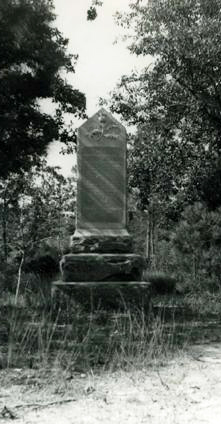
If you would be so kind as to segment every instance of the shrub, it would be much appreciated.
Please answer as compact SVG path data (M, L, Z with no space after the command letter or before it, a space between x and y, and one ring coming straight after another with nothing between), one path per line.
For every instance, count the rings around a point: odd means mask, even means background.
M175 229L172 236L172 244L175 251L174 260L174 267L177 273L182 274L184 281L188 281L191 286L205 288L218 289L221 284L221 207L215 211L209 211L202 203L196 203L186 208L183 213L181 220Z
M6 264L8 263L2 263L0 267L0 292L6 290L8 290L12 292L15 290L16 286L17 279L18 267L17 263L12 263Z
M153 272L149 273L147 270L144 274L144 278L146 282L147 281L151 283L153 292L156 294L169 294L174 292L175 291L176 283L176 279L173 277L165 273L161 272Z

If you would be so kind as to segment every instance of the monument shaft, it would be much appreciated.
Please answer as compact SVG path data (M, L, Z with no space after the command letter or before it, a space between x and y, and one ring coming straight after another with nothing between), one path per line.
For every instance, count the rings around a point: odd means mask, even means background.
M99 235L103 236L118 235L127 235L126 224L127 224L126 207L126 131L114 118L102 109L98 113L91 118L79 129L77 154L78 168L77 197L76 235Z

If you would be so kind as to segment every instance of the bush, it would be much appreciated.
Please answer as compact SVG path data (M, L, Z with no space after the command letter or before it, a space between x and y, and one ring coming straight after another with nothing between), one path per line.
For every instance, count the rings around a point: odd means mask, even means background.
M180 281L190 289L207 289L216 290L220 288L221 284L221 207L215 211L211 211L201 203L196 203L186 208L182 214L182 219L175 228L172 235L170 245L173 250L173 255L171 255L172 262L170 265L173 269L174 273L178 276Z
M0 266L0 293L5 290L8 290L12 292L15 290L17 281L18 266L17 263L13 263L5 264L7 263L2 263Z
M165 273L161 272L154 272L148 273L147 270L144 274L144 280L151 283L152 289L154 294L169 294L174 292L175 290L176 284L176 280L174 277L170 276Z
M58 247L56 243L52 244L53 240L49 240L46 242L41 243L32 250L31 250L26 257L25 262L23 269L24 271L30 273L34 273L42 277L49 278L49 279L55 276L59 271L59 262L61 258L61 254Z

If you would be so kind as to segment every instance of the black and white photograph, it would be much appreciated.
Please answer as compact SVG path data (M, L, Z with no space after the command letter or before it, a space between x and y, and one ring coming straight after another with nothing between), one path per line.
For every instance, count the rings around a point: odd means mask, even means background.
M0 0L0 424L208 424L221 424L221 0Z

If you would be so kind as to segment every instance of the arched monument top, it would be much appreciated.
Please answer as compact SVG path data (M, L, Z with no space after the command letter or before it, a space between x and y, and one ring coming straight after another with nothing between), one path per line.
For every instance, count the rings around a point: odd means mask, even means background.
M117 141L122 142L126 137L126 132L125 127L112 116L112 114L107 111L103 108L102 108L78 128L78 133L80 138L82 137L86 140L90 140L91 142L98 143L101 141L103 143L110 143L110 141Z

